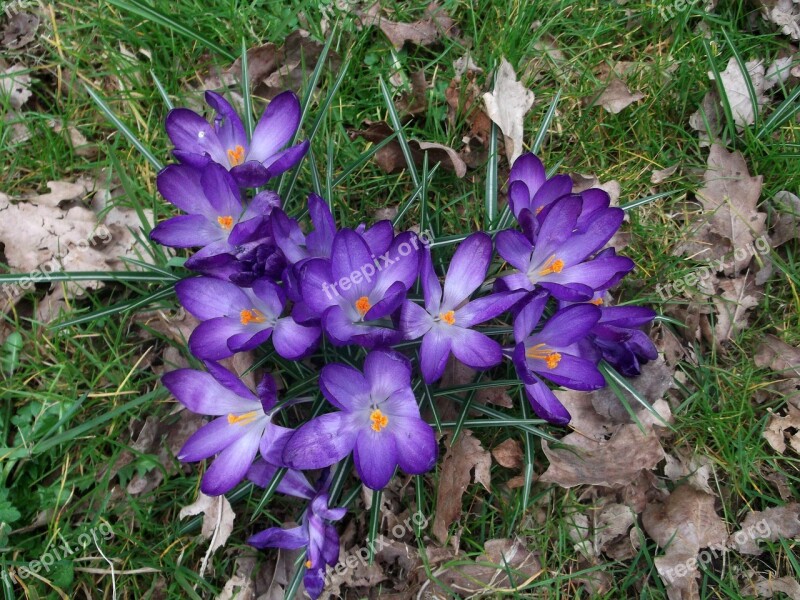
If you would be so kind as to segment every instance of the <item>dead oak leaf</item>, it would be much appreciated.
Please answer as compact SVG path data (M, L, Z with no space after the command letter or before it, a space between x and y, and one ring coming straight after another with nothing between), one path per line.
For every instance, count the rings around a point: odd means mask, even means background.
M763 511L754 511L747 514L738 531L732 534L728 540L728 545L741 553L751 555L759 555L764 551L758 546L761 540L773 542L782 539L794 539L800 536L800 504L795 502L784 506L770 508Z
M422 19L409 23L396 22L380 15L380 6L377 2L360 17L362 23L366 25L377 25L390 41L396 50L400 50L407 43L422 46L429 46L434 44L444 37L457 37L460 33L454 21L437 2L431 2L426 9Z
M524 118L534 103L535 95L518 81L513 66L503 57L500 66L495 76L493 90L483 95L487 115L503 132L505 140L505 151L509 164L513 164L523 151Z
M800 409L790 404L787 407L788 412L786 416L780 416L772 413L762 435L767 441L773 449L782 454L786 451L786 438L788 437L789 446L800 455Z
M578 433L569 434L559 442L559 448L551 448L547 441L542 441L543 450L550 463L546 472L540 477L540 481L554 483L562 487L568 488L586 484L613 487L623 486L632 483L642 470L651 470L664 459L664 452L657 436L652 428L646 427L644 434L637 425L629 424L620 426L607 441L588 438Z
M199 496L195 502L181 509L179 513L179 519L203 513L203 520L201 533L204 538L211 540L209 551L212 555L219 548L225 545L233 529L233 523L236 516L227 498L223 495L211 497L199 492Z
M521 467L523 463L523 451L518 441L510 438L493 448L491 452L497 463L506 468L517 469Z
M21 48L30 43L35 37L40 21L39 16L34 13L24 12L18 12L12 15L2 32L2 40L0 40L0 45L4 46L12 50L16 50Z
M714 327L715 341L721 343L731 340L741 331L747 327L748 321L748 311L759 305L759 298L754 294L756 293L747 277L740 277L735 279L727 279L720 281L718 286L721 291L720 295L715 295L712 299L717 310L718 317Z
M30 88L32 81L27 68L18 64L5 69L0 75L0 96L7 96L12 109L19 110L29 100L32 95Z
M449 526L460 517L462 510L462 497L471 481L481 484L487 491L491 491L491 454L483 448L479 440L475 438L470 430L463 429L454 445L449 444L452 435L448 433L447 451L442 462L437 493L436 510L432 530L436 538L443 544L447 539Z
M625 82L615 77L600 95L595 102L611 114L617 114L630 105L644 98L644 94L640 92L631 93Z
M784 594L791 600L800 600L800 582L796 579L790 576L765 578L760 575L750 571L749 574L752 579L745 584L739 591L744 596L754 596L758 598L769 599L780 593Z
M766 83L765 78L765 68L762 60L752 60L745 63L747 74L743 73L735 57L731 57L725 70L720 73L720 82L725 92L735 123L739 129L754 123L756 115L750 92L746 81L746 77L750 80L756 99L756 103L759 110L765 104L767 99L764 93ZM708 72L709 78L715 80L714 72Z

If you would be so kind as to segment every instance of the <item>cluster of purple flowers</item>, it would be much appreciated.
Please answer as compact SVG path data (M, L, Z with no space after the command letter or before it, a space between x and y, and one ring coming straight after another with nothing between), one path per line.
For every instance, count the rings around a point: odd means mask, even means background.
M396 233L390 221L338 229L328 202L313 193L308 199L310 232L284 210L277 192L256 189L299 163L308 149L307 141L285 148L297 133L301 112L297 97L289 91L271 101L249 140L239 115L223 97L208 91L205 98L216 114L212 123L188 109L174 109L165 123L178 162L158 173L159 192L185 214L162 221L151 233L152 239L166 246L198 249L184 264L200 275L180 281L175 288L181 304L200 321L189 340L190 351L205 364L207 370L181 369L164 375L163 383L181 403L194 412L215 417L188 440L178 458L189 462L215 457L201 480L204 494L224 494L246 478L265 487L278 469L286 469L277 491L309 501L296 529L269 528L248 540L255 547L306 548L305 587L313 597L319 596L326 567L338 559L338 536L332 523L344 517L345 508L329 508L330 468L352 454L358 476L366 486L378 491L388 484L398 467L407 474L423 474L435 465L439 451L435 431L421 416L413 382L417 371L426 385L441 379L450 356L479 371L512 360L536 415L559 425L571 419L546 382L578 390L594 390L606 384L597 366L602 358L626 376L638 375L641 364L656 357L656 350L642 329L656 314L643 307L608 306L608 290L633 268L633 262L606 246L623 221L623 211L610 206L608 194L596 188L573 194L569 176L546 177L542 163L531 153L518 158L510 173L509 204L520 227L497 233L472 232L456 249L442 282L427 239L412 231ZM332 409L291 429L272 422L281 410L310 399L292 398L279 403L277 381L269 373L254 391L216 361L267 344L280 358L320 365L318 388ZM346 360L324 364L313 356L323 339L333 346L363 347L360 370ZM481 330L480 325L506 314L513 320L513 343ZM497 276L487 279L496 249L504 262ZM317 485L311 485L301 471L323 469Z

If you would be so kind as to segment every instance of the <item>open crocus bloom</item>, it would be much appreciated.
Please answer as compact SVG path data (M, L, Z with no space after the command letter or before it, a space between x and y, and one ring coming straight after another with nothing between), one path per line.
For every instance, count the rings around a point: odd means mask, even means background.
M509 174L508 201L514 215L519 221L523 210L528 210L535 216L557 199L571 193L573 184L571 178L567 175L556 175L548 179L543 165L539 158L533 153L527 153L520 156L514 163Z
M193 434L186 442L178 454L179 461L192 462L218 455L203 476L200 489L207 495L220 495L230 490L242 480L259 451L268 463L281 465L282 449L292 430L273 424L271 420L276 410L277 396L275 382L268 374L258 386L258 397L245 386L237 376L215 363L206 361L207 372L181 368L163 375L162 382L180 403L193 412L218 417Z
M216 112L213 124L208 123L203 117L185 107L171 110L166 119L166 130L175 147L173 153L181 162L201 169L212 161L229 170L238 184L243 187L257 187L294 166L302 159L308 149L308 140L284 150L280 150L294 137L299 125L301 112L299 100L293 92L288 91L278 95L269 103L253 132L252 139L248 141L242 120L230 104L220 94L206 90L205 100Z
M545 289L558 299L568 301L581 301L590 299L595 290L606 288L634 267L634 262L627 258L604 252L592 259L588 258L605 245L619 227L624 216L623 210L616 208L608 208L598 211L585 230L578 229L577 224L582 212L582 201L579 197L567 196L557 201L543 222L536 238L536 245L532 244L526 236L516 230L504 230L497 234L497 252L519 272L501 277L498 281L501 289L518 289L533 290L539 287Z
M408 340L423 338L420 350L420 365L425 382L429 384L441 377L451 352L463 363L475 369L484 369L500 363L502 359L502 348L498 342L471 328L504 312L526 294L524 290L494 294L466 303L470 296L484 281L492 256L492 240L486 233L476 232L463 241L457 249L449 266L445 280L444 293L434 270L429 249L425 248L421 266L421 280L425 302L424 308L408 300L403 304L399 326Z
M199 358L217 360L231 356L237 352L251 350L271 338L276 351L281 356L290 360L296 360L306 356L317 346L322 333L318 326L306 326L298 324L289 316L281 317L286 300L282 289L271 281L261 279L254 282L251 288L241 288L230 282L208 277L187 278L176 284L176 292L181 303L190 313L202 321L193 331L189 340L189 346L193 354Z
M369 347L392 344L400 340L401 334L389 319L401 305L419 273L419 240L413 232L404 232L395 237L386 253L380 256L373 255L370 247L363 237L352 229L341 229L334 237L330 259L311 259L303 265L300 275L302 297L307 319L320 319L326 333L334 344L341 345L353 343Z
M316 488L311 486L302 474L296 471L289 470L276 488L283 493L308 500L309 504L303 515L299 526L287 529L272 527L255 534L248 539L247 543L257 548L276 548L288 550L306 548L306 555L304 585L311 598L317 598L323 589L326 566L334 566L339 556L339 537L332 523L341 519L346 513L346 508L330 508L328 493L332 478L324 471ZM251 467L247 475L250 480L261 487L266 487L276 472L275 467L261 461ZM290 479L289 483L283 484L285 479ZM304 486L299 478L305 482Z
M546 292L542 291L535 294L515 318L514 331L516 344L513 354L513 359L518 375L525 385L526 393L533 409L539 417L560 425L566 425L571 418L569 413L540 377L545 378L561 386L584 391L599 389L605 385L605 380L597 368L592 352L586 338L600 318L600 309L592 304L576 304L560 310L547 320L540 332L532 333L540 320L548 297Z
M411 367L406 358L392 350L374 350L366 356L363 373L352 367L336 363L325 365L320 375L320 387L327 400L340 410L313 419L296 430L284 447L283 459L288 466L298 469L316 469L334 464L352 452L357 472L366 486L374 490L382 489L389 481L398 465L408 474L420 474L427 471L435 464L438 450L433 430L420 416L419 409L411 387Z

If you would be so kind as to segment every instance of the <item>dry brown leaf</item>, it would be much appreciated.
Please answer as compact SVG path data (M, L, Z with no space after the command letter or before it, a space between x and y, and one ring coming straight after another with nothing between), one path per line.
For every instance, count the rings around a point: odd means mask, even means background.
M788 191L779 191L772 199L771 203L775 210L776 215L772 224L773 233L770 237L770 246L776 247L784 244L789 241L798 237L798 231L800 231L800 198Z
M699 108L689 117L689 125L699 133L700 143L701 147L709 146L716 141L722 128L723 116L719 95L716 90L711 90L705 95Z
M706 456L699 455L685 456L686 453L676 450L677 457L667 454L664 470L664 475L672 481L677 481L686 479L686 483L695 489L711 495L715 494L710 486L708 480L714 473L712 461Z
M523 451L520 443L516 440L509 438L497 446L492 451L492 455L499 464L504 467L514 469L522 468L523 462Z
M755 112L744 74L740 68L735 57L731 57L725 70L720 73L720 82L725 92L735 123L739 129L754 123L755 119ZM762 60L752 60L746 62L747 75L751 83L756 96L756 102L760 111L767 99L764 94L765 84L765 68ZM715 79L714 73L710 71L708 75L711 80Z
M645 98L644 94L640 92L631 93L625 82L618 78L614 78L597 99L594 103L600 105L608 112L612 114L617 114L631 104Z
M40 21L39 16L34 13L24 12L18 12L13 14L4 28L2 38L0 45L12 50L20 49L30 43L35 37Z
M451 125L455 125L460 119L464 119L469 125L469 133L462 138L469 150L472 140L476 141L479 145L484 146L488 143L491 130L491 121L482 108L482 91L475 80L476 71L466 71L466 84L463 77L458 75L452 79L445 92L445 96L448 106L448 119Z
M608 441L600 441L587 438L578 433L569 434L559 442L567 447L551 448L548 442L542 441L543 450L550 463L548 469L540 478L541 482L555 483L562 487L568 488L586 484L610 487L624 486L633 482L641 471L653 469L665 456L657 435L651 428L646 428L646 433L642 433L637 425L621 425Z
M256 588L253 573L255 569L257 560L257 556L254 551L237 557L234 564L234 574L225 584L221 593L216 596L214 600L255 600L256 596Z
M781 416L774 414L771 415L769 420L762 435L768 442L773 449L782 454L786 451L786 440L787 436L789 445L796 453L800 454L800 409L788 403L787 408L788 412L786 416Z
M800 378L800 349L787 344L773 335L767 335L762 341L757 350L754 360L757 367L764 368L768 368L785 377Z
M740 593L744 596L753 596L766 599L772 598L779 593L785 594L791 600L800 600L800 582L796 579L790 576L778 577L773 577L771 572L769 578L765 578L749 570L747 574L750 580L740 589Z
M426 9L423 19L410 23L398 23L380 15L380 7L378 3L374 4L368 11L361 16L361 20L364 25L377 25L398 51L407 43L423 46L433 45L443 37L458 37L460 33L454 21L437 2L431 2Z
M759 540L774 542L783 539L791 540L800 536L800 504L795 502L781 507L770 508L763 511L754 511L747 514L738 531L731 535L728 541L728 545L743 554L758 555L764 551L759 548Z
M593 548L595 557L613 548L615 552L615 560L620 554L620 541L632 551L629 533L637 518L632 508L626 505L617 503L610 503L597 512L594 521Z
M493 90L483 95L487 115L500 129L503 133L505 138L505 151L509 164L513 164L516 159L522 154L524 147L523 141L524 133L524 118L534 103L535 95L518 81L513 66L503 57L500 66L495 76Z
M671 166L663 169L657 170L652 171L650 180L652 184L657 185L664 182L668 179L676 172L680 165L679 164L675 164Z
M657 359L642 366L640 375L630 379L630 383L638 392L662 418L663 422L645 408L627 391L622 391L625 397L641 422L654 424L662 427L673 420L669 406L662 400L668 390L674 387L673 376L674 370L668 366L661 355ZM592 403L598 414L616 423L630 423L634 422L615 392L608 387L604 387L591 394Z
M447 451L441 464L435 515L432 530L435 537L442 543L446 542L450 525L460 517L462 510L462 497L471 481L481 484L487 491L491 491L491 454L483 448L479 440L467 429L463 429L454 445L450 445L451 434L448 434L446 443Z
M763 18L775 24L780 30L785 35L796 41L800 40L800 5L792 0L760 0Z
M0 76L0 95L8 97L11 108L18 110L29 100L32 94L30 90L31 82L31 78L26 67L16 64L4 70Z
M199 492L197 500L192 504L182 508L179 513L179 519L203 513L203 520L201 533L204 538L211 540L209 551L212 555L219 548L225 545L233 529L233 523L236 517L227 498L223 495L212 497Z
M734 279L727 279L720 281L719 286L721 293L712 297L718 316L714 329L716 342L722 343L732 339L741 331L747 327L748 321L748 311L759 305L759 300L747 277L741 277Z
M475 564L444 566L434 572L435 579L442 582L447 587L440 587L431 581L429 583L437 595L444 593L448 588L460 596L470 596L477 594L484 596L490 595L497 590L504 589L532 580L542 572L541 564L535 554L529 550L521 539L498 539L488 540L484 546L484 554L475 559ZM430 593L424 585L418 597L423 597L423 593ZM509 570L513 576L513 582L509 580ZM488 563L493 566L479 563Z
M410 81L411 88L410 93L404 93L396 102L397 109L400 114L409 115L416 115L425 113L428 107L427 94L428 87L424 70L419 70L411 74Z
M655 502L646 507L642 516L643 527L649 536L660 546L667 549L665 555L655 559L656 567L668 590L669 597L679 599L699 599L696 577L698 573L696 557L701 548L723 548L728 536L726 526L714 509L715 497L695 489L687 484L677 487L664 502Z

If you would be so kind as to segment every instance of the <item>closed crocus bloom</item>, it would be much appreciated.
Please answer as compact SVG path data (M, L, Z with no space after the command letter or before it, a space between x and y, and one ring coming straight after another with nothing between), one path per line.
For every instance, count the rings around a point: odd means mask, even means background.
M186 108L174 108L166 118L166 131L175 147L173 153L182 163L202 169L211 161L230 171L237 184L243 187L257 187L294 166L302 159L308 149L308 140L282 151L295 134L299 126L301 110L298 98L293 92L288 91L278 95L269 103L253 132L252 139L248 140L242 120L230 104L221 95L208 90L205 94L206 102L217 112L212 123L208 123L203 117Z
M356 469L364 484L374 490L382 489L390 480L397 466L409 474L422 474L434 466L438 453L434 430L420 416L419 408L411 387L411 367L407 360L397 352L389 350L374 350L366 356L363 373L352 367L337 363L326 365L320 375L320 387L327 400L339 410L312 419L294 432L284 448L283 459L287 466L298 469L313 469L327 467L339 461L352 452Z

